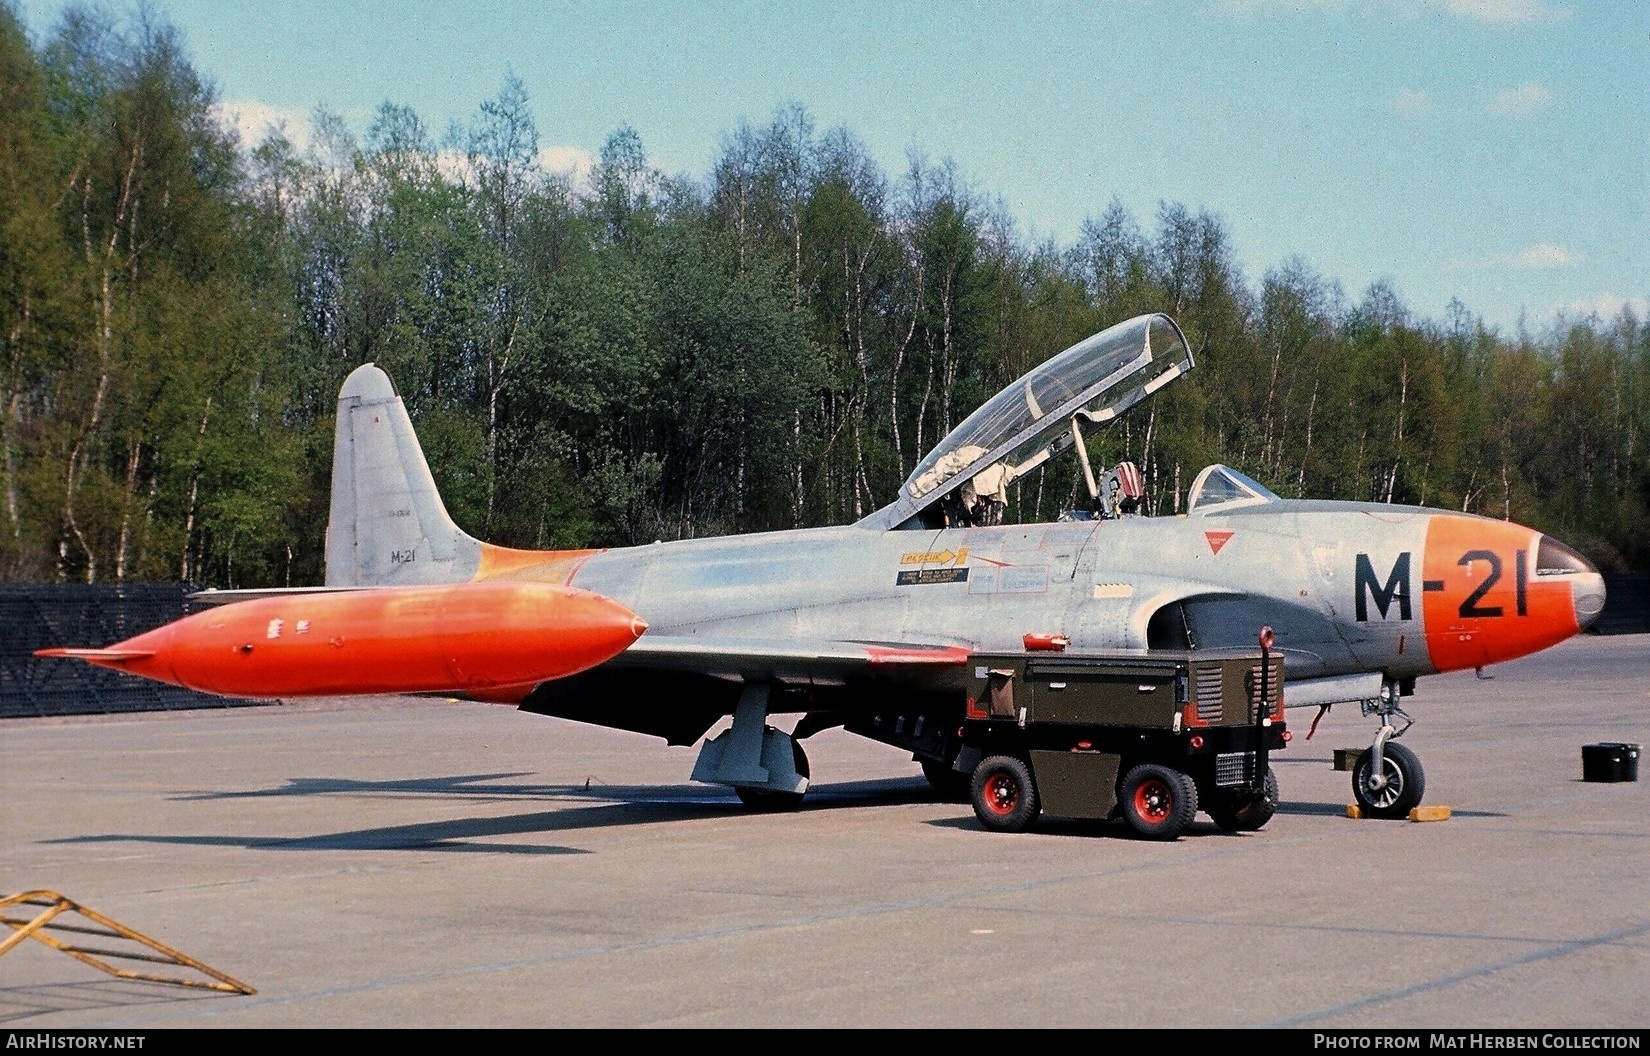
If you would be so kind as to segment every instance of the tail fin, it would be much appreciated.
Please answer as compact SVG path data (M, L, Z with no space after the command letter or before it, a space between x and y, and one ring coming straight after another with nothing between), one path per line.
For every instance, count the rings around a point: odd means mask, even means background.
M482 544L458 528L443 504L403 402L386 372L369 362L353 371L343 384L338 398L329 523L326 540L326 586L336 587L450 583L471 580L480 565Z

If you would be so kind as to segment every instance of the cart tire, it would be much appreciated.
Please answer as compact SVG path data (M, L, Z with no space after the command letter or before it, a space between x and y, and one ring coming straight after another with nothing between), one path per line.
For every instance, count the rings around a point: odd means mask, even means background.
M1246 792L1221 791L1206 808L1208 814L1221 829L1228 831L1256 831L1266 825L1275 814L1279 801L1279 787L1275 772L1269 768L1263 793L1258 797Z
M1382 788L1371 788L1373 769L1372 753L1366 752L1360 756L1353 770L1352 781L1355 798L1363 813L1368 817L1386 819L1403 819L1421 802L1425 789L1425 776L1418 757L1403 745L1389 741L1383 748L1383 769L1386 781Z
M1020 832L1029 828L1038 815L1040 807L1030 767L1025 761L1015 756L1000 755L986 758L975 769L971 782L970 797L974 811L981 824L990 831Z
M1166 841L1177 839L1192 821L1198 809L1196 785L1188 775L1174 768L1146 762L1127 771L1119 793L1119 804L1125 820L1136 833L1147 838Z
M936 760L921 760L921 766L923 775L932 789L943 801L958 803L969 801L971 794L971 775L956 770L947 762Z

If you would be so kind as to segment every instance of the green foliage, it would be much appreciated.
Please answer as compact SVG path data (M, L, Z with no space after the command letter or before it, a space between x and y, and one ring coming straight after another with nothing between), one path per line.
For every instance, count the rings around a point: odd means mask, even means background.
M970 186L954 164L913 156L897 179L884 174L848 128L821 129L798 103L728 133L703 183L658 172L633 128L615 129L587 181L544 172L530 97L515 75L438 144L412 109L386 101L358 143L338 116L321 110L306 150L278 131L243 145L213 111L214 91L184 55L176 33L145 7L124 24L100 8L71 4L38 48L0 0L0 579L193 579L231 587L321 580L334 395L347 372L366 360L382 363L405 395L447 505L466 530L507 546L567 548L846 522L888 503L923 452L1000 387L1081 338L1139 313L1167 311L1184 327L1199 367L1186 381L1087 443L1097 465L1131 458L1146 473L1148 510L1173 514L1198 469L1225 460L1285 494L1434 505L1520 520L1574 542L1607 569L1650 568L1650 335L1633 314L1562 320L1548 335L1503 337L1456 303L1441 324L1417 319L1380 283L1348 305L1338 285L1296 258L1248 283L1219 217L1164 201L1146 228L1115 198L1084 224L1075 245L1025 244L1002 207ZM1084 497L1070 466L1031 475L1010 496L1013 517L1046 518Z

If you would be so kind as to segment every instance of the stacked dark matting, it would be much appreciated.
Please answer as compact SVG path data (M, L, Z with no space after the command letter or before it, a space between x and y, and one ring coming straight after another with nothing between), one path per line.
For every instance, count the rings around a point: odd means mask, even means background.
M121 673L74 660L35 658L35 649L60 646L99 647L122 641L195 611L187 596L199 587L182 584L136 584L132 585L0 585L0 718L53 716L245 706L267 702L219 697Z

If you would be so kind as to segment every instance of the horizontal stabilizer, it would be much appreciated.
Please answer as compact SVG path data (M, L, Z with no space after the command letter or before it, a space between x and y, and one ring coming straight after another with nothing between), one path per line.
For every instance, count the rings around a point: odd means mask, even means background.
M155 651L148 649L129 649L114 647L107 648L51 648L36 650L33 655L48 658L67 658L94 661L117 662L148 658L155 655Z
M332 593L348 590L361 590L373 588L324 586L323 587L227 589L209 588L191 593L187 597L189 601L205 605L221 605L258 599Z

